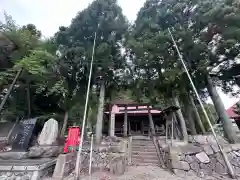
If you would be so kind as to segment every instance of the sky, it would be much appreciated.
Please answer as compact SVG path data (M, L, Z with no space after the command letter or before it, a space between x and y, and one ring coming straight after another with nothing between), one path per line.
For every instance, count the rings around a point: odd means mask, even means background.
M52 36L58 29L59 26L68 26L71 22L72 18L76 16L77 13L87 7L93 0L0 0L0 20L2 20L4 16L3 15L5 11L12 16L16 23L20 25L24 25L30 23L35 24L38 29L41 30L42 34L46 37ZM134 21L138 12L143 5L146 0L118 0L119 4L123 8L123 13L130 21ZM239 98L224 94L219 88L218 91L224 103L225 108L229 108L237 102ZM210 98L207 102L211 102Z
M2 18L4 10L13 17L19 25L30 23L36 24L37 28L41 30L44 36L48 37L52 35L57 31L59 26L65 26L70 24L73 17L75 17L78 12L86 8L93 0L0 0L0 18ZM124 13L130 21L134 21L136 19L136 15L139 10L144 4L145 0L119 0L118 2L122 8Z

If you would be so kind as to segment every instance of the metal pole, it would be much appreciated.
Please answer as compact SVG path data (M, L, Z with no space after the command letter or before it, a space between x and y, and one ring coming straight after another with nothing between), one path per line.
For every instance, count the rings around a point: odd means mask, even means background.
M83 119L82 129L81 132L81 137L80 141L79 148L77 155L77 158L75 170L75 179L78 180L79 180L80 175L81 158L82 147L83 145L83 140L86 120L87 110L89 98L90 87L92 74L93 66L94 57L95 53L96 40L97 34L97 30L95 33L93 48L92 51L92 55L90 68L88 80L87 92L86 96L84 112ZM99 23L98 26L99 28Z
M168 29L169 33L174 44L176 50L183 66L191 84L194 91L196 95L201 107L205 117L206 118L208 123L210 127L216 142L218 146L224 160L229 171L231 177L233 178L237 177L236 176L235 172L227 156L223 150L217 139L217 135L216 134L209 118L203 104L195 86L192 80L191 75L190 75L188 70L186 66L182 56L180 52L173 36L169 28Z
M172 125L171 132L171 143L173 147L173 131L174 127L172 126L174 126L173 119L173 115L172 117L171 120L172 118L171 127Z
M92 159L93 151L93 135L92 133L91 139L91 143L90 156L89 169L89 178L91 179L92 163Z

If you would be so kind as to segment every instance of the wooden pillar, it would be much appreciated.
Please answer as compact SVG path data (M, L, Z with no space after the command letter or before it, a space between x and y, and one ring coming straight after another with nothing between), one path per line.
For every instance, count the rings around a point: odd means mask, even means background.
M125 106L124 120L124 136L126 137L128 134L128 121L127 110L127 106Z
M128 122L129 134L131 137L131 125L129 120Z

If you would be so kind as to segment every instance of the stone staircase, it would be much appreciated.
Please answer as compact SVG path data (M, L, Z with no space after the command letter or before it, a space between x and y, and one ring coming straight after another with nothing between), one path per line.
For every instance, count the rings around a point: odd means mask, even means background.
M132 163L133 165L142 166L150 165L159 166L159 160L157 154L156 149L152 141L153 140L147 139L133 139L132 144Z

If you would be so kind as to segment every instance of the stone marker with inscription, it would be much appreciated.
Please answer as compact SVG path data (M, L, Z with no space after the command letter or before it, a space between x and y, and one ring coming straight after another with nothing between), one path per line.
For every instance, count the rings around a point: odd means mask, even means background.
M18 131L15 138L13 139L15 139L12 145L12 151L26 151L28 149L31 138L37 121L36 117L35 119L31 119L20 121L19 125L18 126Z
M45 123L43 128L38 138L38 143L40 146L43 145L52 145L56 142L58 135L58 122L54 119L50 118L52 119L50 119L46 122Z
M57 157L62 151L63 153L63 146L57 144L58 130L58 123L57 121L53 119L50 119L46 122L45 122L44 126L38 138L38 145L36 146L34 146L29 149L28 156L30 158L36 158Z

